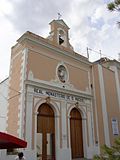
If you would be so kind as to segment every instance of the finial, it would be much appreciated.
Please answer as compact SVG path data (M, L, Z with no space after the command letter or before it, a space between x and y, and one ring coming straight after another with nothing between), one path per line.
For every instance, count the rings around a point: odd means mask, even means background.
M59 21L62 16L59 12L58 14L58 19Z

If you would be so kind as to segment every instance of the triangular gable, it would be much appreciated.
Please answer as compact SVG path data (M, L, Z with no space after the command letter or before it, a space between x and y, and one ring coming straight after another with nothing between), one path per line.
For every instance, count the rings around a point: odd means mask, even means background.
M51 22L50 23L50 24L54 22L56 22L68 28L69 30L69 28L66 24L62 19L57 19L59 20L54 20Z

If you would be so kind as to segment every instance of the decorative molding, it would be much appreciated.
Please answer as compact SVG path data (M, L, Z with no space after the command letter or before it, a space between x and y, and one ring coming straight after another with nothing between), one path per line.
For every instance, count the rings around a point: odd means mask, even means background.
M63 61L59 63L58 64L56 68L56 76L57 80L59 80L63 85L63 83L66 84L68 82L69 78L69 72L64 62ZM63 72L63 75L60 75L62 74L58 72L61 71Z
M58 47L60 46L54 46L49 43L43 42L27 35L22 35L24 36L20 38L25 39L32 42L33 43L37 43L35 44L41 45L45 47L55 51L56 53L61 55L62 54L72 58L73 59L86 64L91 65L91 63L86 59L88 58L84 57L73 51L69 52L71 51L66 51L60 48Z
M102 67L101 65L98 65L98 72L99 76L100 90L102 104L102 108L103 120L104 132L105 140L105 144L109 146L110 146L110 137L109 132L108 117L107 112L106 99L105 94L104 81Z
M72 109L77 107L77 108L81 114L82 118L82 119L86 119L87 117L87 113L83 107L84 106L81 106L78 102L70 105L69 106L67 109L67 117L70 117L70 113Z
M50 104L51 100L52 99L48 96L47 98L46 96L46 103L49 104Z
M62 86L64 85L58 86L60 85L56 85L50 82L46 81L40 80L33 78L33 80L26 80L25 83L31 86L35 86L37 89L37 87L40 88L51 90L58 92L61 92L65 94L75 95L79 97L83 98L87 100L87 99L91 100L92 99L92 95L89 93L75 89L71 88L66 88Z
M119 108L119 112L120 110L120 85L118 71L117 66L111 66L111 69L114 71L115 75L116 87L118 100Z

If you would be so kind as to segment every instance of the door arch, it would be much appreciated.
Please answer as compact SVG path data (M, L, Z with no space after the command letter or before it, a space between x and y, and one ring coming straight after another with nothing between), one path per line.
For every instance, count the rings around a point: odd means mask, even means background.
M37 123L37 154L38 160L47 160L47 159L51 160L55 160L55 123L54 112L50 105L46 104L48 103L44 103L38 108Z
M70 136L71 140L71 150L72 158L80 158L84 157L83 146L83 142L82 127L82 118L80 112L77 110L79 109L73 108L70 113L70 132L71 138Z

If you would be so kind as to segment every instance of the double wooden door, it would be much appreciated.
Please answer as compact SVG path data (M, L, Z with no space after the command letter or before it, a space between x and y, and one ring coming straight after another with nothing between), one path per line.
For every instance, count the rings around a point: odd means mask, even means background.
M37 141L41 141L42 142L38 142L36 143L40 146L38 146L38 159L41 160L55 160L55 127L54 116L54 112L51 107L47 104L43 104L39 107L38 111L37 122L37 133L38 137Z
M71 118L70 119L70 123L71 139L71 146L72 158L80 158L84 157L83 148L83 143L82 128L82 120L80 112L75 108L73 109L72 110L70 114Z

